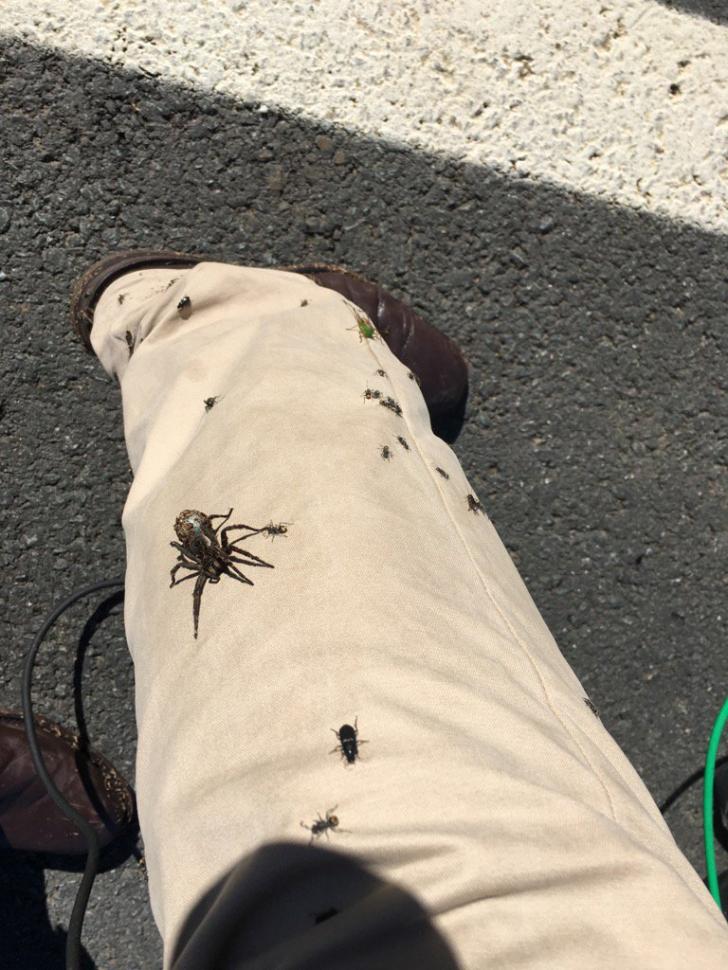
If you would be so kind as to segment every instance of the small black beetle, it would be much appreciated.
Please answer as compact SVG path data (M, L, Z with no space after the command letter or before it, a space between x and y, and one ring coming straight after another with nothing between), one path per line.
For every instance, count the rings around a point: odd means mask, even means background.
M183 296L181 300L178 302L177 307L179 314L183 319L188 319L192 311L192 304L189 296Z
M357 716L353 727L349 724L343 724L337 733L336 729L331 729L335 734L340 743L329 754L340 751L346 762L353 765L358 755L358 745L369 742L366 740L358 738L358 718Z

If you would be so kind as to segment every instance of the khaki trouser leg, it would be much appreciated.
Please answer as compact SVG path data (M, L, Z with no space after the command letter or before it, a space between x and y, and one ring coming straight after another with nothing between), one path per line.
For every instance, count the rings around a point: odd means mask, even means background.
M125 629L135 666L138 747L136 784L153 913L165 943L165 969L186 916L203 893L243 857L268 842L309 843L308 826L334 806L341 826L314 841L316 852L349 852L372 872L417 898L462 968L724 968L728 959L728 929L712 898L675 844L646 787L584 699L583 688L560 652L486 513L469 509L470 484L452 450L432 433L420 389L381 339L362 339L351 304L338 295L292 273L210 262L187 271L151 270L122 277L103 292L91 336L104 368L120 377L127 445L135 477L123 515L128 553ZM193 578L170 589L175 519L184 508L225 515L233 507L229 523L287 524L286 535L255 534L240 545L274 567L238 565L254 586L224 576L202 592L198 639L193 638ZM361 760L347 769L330 730L358 718ZM398 402L402 415L363 394L368 386ZM192 301L185 320L176 307L184 295ZM282 966L295 966L296 940Z

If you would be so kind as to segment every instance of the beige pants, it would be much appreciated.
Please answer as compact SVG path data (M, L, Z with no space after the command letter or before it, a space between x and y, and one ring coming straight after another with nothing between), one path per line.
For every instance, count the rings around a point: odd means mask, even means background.
M138 737L136 784L153 914L164 941L164 967L441 967L568 970L634 968L723 970L728 964L728 926L713 900L679 849L642 781L592 710L486 514L469 508L470 485L453 451L432 433L421 390L379 336L362 337L351 303L293 273L208 262L187 271L150 270L125 276L107 288L96 311L91 340L104 368L121 381L126 442L135 478L122 516L127 541L126 632L134 662ZM194 577L170 588L175 518L184 509L227 515L227 524L287 524L286 535L258 532L239 545L274 567L238 565L254 586L225 576L202 591L198 639L193 638ZM356 720L361 758L348 766L331 731ZM339 828L317 829L331 809ZM400 404L401 414L379 403L387 395ZM367 386L384 396L366 399Z

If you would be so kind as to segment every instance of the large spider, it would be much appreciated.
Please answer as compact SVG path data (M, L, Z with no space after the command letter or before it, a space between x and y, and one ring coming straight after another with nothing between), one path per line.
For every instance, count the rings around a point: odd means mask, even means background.
M237 548L237 544L250 536L263 532L279 534L287 531L285 525L275 526L271 524L259 529L244 524L230 525L223 529L218 540L218 531L233 512L232 507L226 515L218 514L208 515L198 510L183 510L176 518L174 528L180 542L171 542L170 545L178 550L178 563L172 568L170 588L190 578L197 577L193 598L194 637L197 638L201 597L206 582L217 583L224 573L245 584L254 585L252 581L237 568L236 563L252 566L274 567L246 550ZM230 541L227 534L234 529L248 530L246 534ZM176 581L175 574L181 567L192 571ZM211 521L216 518L223 519L215 529Z

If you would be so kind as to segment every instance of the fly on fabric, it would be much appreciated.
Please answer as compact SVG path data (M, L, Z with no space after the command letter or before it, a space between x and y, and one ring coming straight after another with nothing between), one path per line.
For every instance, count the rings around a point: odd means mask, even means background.
M359 739L358 732L358 717L355 717L354 727L347 723L343 724L339 730L331 729L335 734L340 744L329 753L340 752L347 763L352 764L356 761L359 753L358 748L359 744L369 743L364 739Z

